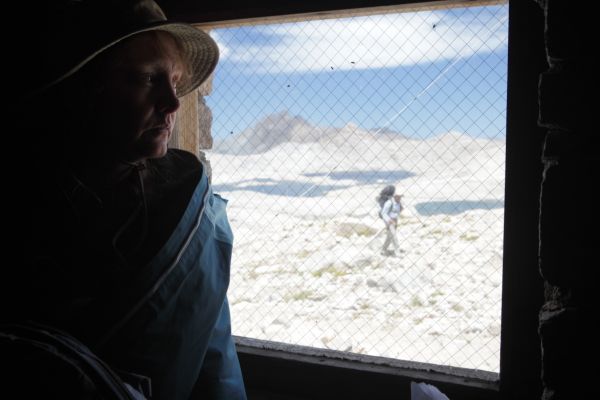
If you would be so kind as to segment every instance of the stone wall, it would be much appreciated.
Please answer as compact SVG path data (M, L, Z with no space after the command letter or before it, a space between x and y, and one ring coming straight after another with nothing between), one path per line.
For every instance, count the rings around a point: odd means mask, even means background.
M540 203L540 227L539 268L545 284L545 303L539 314L539 331L541 340L543 400L588 398L586 393L596 385L591 376L598 370L597 359L591 354L597 354L597 335L593 324L598 322L598 311L592 307L595 277L600 266L597 260L599 214L597 201L593 194L596 190L595 184L599 183L598 133L592 122L595 118L591 98L597 95L597 87L592 84L598 72L592 71L592 49L598 48L598 43L592 44L592 33L586 17L589 13L582 2L571 2L560 0L537 0L545 14L545 43L548 67L539 79L539 125L547 129L542 159L544 167ZM588 366L585 361L594 363Z

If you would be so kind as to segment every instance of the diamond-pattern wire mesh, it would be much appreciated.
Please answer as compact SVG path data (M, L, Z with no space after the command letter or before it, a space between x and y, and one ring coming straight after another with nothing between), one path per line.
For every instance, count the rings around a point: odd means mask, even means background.
M229 297L235 335L400 359L495 371L499 366L505 144L507 4L493 6L365 16L216 29L210 33L219 43L223 55L214 77L212 92L206 99L213 114L214 148L209 152L214 190L229 200L228 213L235 236ZM389 183L404 195L397 231L400 248L395 257L381 252L385 234L375 197Z

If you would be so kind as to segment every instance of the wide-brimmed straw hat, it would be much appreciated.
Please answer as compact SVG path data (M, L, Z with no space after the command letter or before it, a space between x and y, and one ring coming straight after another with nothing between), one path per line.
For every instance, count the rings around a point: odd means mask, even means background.
M216 66L219 55L218 46L208 34L188 24L168 20L159 6L152 0L55 0L50 11L48 29L40 35L43 43L41 66L43 70L38 77L41 81L34 92L38 92L52 87L75 73L101 53L123 40L138 33L149 31L166 31L176 37L181 44L184 56L190 67L189 79L178 87L177 96L183 96L196 88L208 78Z

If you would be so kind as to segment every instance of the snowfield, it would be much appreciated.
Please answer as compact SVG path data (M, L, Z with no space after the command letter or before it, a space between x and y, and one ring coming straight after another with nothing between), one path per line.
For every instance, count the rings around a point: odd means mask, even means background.
M261 136L261 144L271 137L273 145L258 149L248 142L257 129L215 144L215 150L206 154L212 166L214 191L229 200L228 213L235 236L229 293L234 335L393 358L498 372L499 364L504 208L504 177L505 145L503 140L479 139L461 133L451 132L425 139L411 139L398 134L367 131L350 124L342 128L314 128L295 117L285 114L272 117ZM381 255L381 247L385 236L383 223L377 216L376 194L387 184L394 184L403 196L403 210L398 225L398 236L402 252L396 257Z

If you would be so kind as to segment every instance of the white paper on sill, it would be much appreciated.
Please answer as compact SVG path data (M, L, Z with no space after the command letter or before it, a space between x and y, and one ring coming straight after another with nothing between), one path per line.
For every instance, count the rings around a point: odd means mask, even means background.
M449 398L441 392L435 386L421 382L422 383L411 382L411 400L449 400Z

